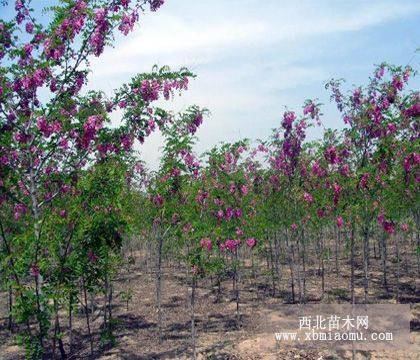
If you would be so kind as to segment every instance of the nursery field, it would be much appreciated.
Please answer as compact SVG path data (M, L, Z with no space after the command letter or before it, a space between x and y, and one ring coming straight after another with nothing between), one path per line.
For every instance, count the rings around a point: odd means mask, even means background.
M319 98L306 99L295 109L285 108L276 118L276 126L262 139L239 139L211 144L206 150L198 151L199 137L207 137L202 124L213 120L210 110L192 104L178 112L164 108L187 90L197 76L188 69L153 66L151 72L139 73L109 93L88 86L93 60L130 33L144 12L158 13L165 0L56 0L44 9L31 0L0 1L0 211L0 360L98 359L419 359L420 303L420 94L415 85L417 73L413 56L408 65L376 64L371 76L361 86L348 86L343 79L330 79L324 86L336 111L334 128L327 128ZM299 314L311 304L343 304L341 320L349 328L364 329L371 339L339 339L343 330L335 314L329 318L329 326L339 331L329 345L312 347L282 343L280 320L299 323L300 330L311 328L308 318ZM159 159L151 165L144 161L143 143L154 132L159 134ZM373 316L374 324L367 321L375 304L388 304ZM320 313L315 317L317 330L326 330ZM364 312L351 319L360 304ZM382 341L388 350L372 348ZM353 346L350 350L338 347L347 342ZM252 126L264 124L258 116ZM363 352L353 348L366 345Z
M113 347L105 346L90 353L88 336L83 308L78 309L75 315L73 328L74 346L70 359L191 359L190 301L191 292L183 267L166 259L162 271L163 340L159 342L156 307L156 270L152 255L134 241L126 251L132 260L128 266L120 272L115 280L115 301L112 308L115 342ZM347 359L418 359L418 352L404 350L390 351L354 351L346 350L336 351L324 348L304 350L290 346L283 348L277 344L273 333L266 333L257 319L275 312L267 305L291 303L290 276L286 263L279 264L284 268L283 279L276 279L276 289L274 293L272 284L265 275L272 265L259 258L258 265L244 267L243 282L241 286L241 327L237 329L235 315L235 295L232 290L232 279L227 275L218 287L214 279L207 279L197 284L196 311L197 359L233 359L242 360L265 359L328 359L332 360ZM325 291L323 295L319 291L322 280L316 264L310 263L307 270L307 303L344 303L350 301L349 283L350 279L349 260L346 256L340 256L339 261L340 274L335 271L333 258L325 263ZM409 270L416 267L410 248L403 251L404 262L399 282L401 303L410 303L412 317L410 322L412 342L420 346L420 293L417 273ZM395 263L389 267L390 275L389 294L381 287L382 279L380 257L372 259L371 280L373 284L369 294L373 303L396 303L397 267ZM7 328L7 314L2 312L0 355L3 360L21 359L23 355ZM91 301L92 331L93 341L99 344L104 309L99 298ZM360 301L363 297L363 273L361 269L361 257L358 255L355 274L356 298ZM7 309L7 294L2 293L1 308ZM64 343L68 342L68 326L63 323ZM128 302L122 295L130 288L133 295Z

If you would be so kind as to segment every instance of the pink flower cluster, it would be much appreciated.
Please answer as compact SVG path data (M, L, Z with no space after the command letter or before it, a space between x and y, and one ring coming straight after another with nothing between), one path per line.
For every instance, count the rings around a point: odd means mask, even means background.
M151 11L156 11L164 4L165 0L148 0L149 2Z
M255 238L248 238L246 241L247 246L252 249L253 248L256 246L257 242Z
M152 199L152 201L156 206L161 207L163 205L164 201L163 197L160 195L155 195Z
M130 14L123 14L122 18L121 23L118 28L124 35L128 35L128 33L132 31L135 24L138 20L139 19L139 15L137 11L134 11Z
M232 252L235 252L236 250L239 246L241 242L239 239L227 239L224 244L221 245L221 250L226 249L227 249ZM223 245L225 246L222 246Z
M203 114L201 113L197 113L194 117L192 121L187 125L187 129L190 134L195 134L199 126L202 124L203 120Z
M164 81L155 79L151 80L143 80L141 83L140 88L134 88L133 91L135 93L140 93L144 102L148 102L157 101L159 98L159 94L162 90L165 100L169 100L171 94L173 94L174 90L186 90L188 87L188 79L189 78L185 77L179 80L166 80Z
M48 123L45 116L42 116L37 119L37 124L38 130L42 133L44 137L48 138L49 137L54 133L59 133L62 129L60 121L56 121L51 124Z
M20 204L15 204L14 209L14 218L15 220L19 220L21 216L27 212L27 207L23 204L18 203Z
M337 149L333 146L327 148L324 154L325 159L331 164L337 164L341 162L341 160L339 157L337 153Z
M404 111L404 115L408 117L416 117L420 116L420 102L417 102L417 103L413 105L409 108Z
M213 250L212 249L212 243L211 239L207 238L203 238L202 240L201 238L200 244L201 248L206 249L209 251Z
M94 140L96 136L96 133L102 128L103 124L103 117L100 115L91 115L93 116L89 116L86 122L83 126L84 131L81 144L82 148L87 149L89 146L92 140Z
M387 233L391 235L395 233L395 226L393 222L389 220L385 219L385 217L383 213L381 213L378 217L377 219L379 224L381 224L383 228Z
M240 218L243 216L243 212L241 208L234 209L230 207L228 207L224 212L222 209L218 210L215 214L216 218L220 220L224 219L227 221L231 220L233 217Z
M303 196L305 201L310 204L311 203L314 201L313 196L310 194L306 192L305 192Z
M105 41L106 34L109 29L110 24L107 18L108 14L108 9L101 8L95 11L95 19L96 25L95 30L91 36L89 41L95 55L95 56L99 56L103 52Z
M23 77L21 80L20 84L24 90L35 90L38 88L43 86L44 82L49 75L50 73L48 69L37 69L31 74Z

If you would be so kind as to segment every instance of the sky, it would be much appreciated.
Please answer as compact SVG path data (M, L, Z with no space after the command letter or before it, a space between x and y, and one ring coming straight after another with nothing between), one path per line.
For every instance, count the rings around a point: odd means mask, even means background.
M169 65L173 70L185 65L198 76L183 95L161 105L174 111L181 111L193 104L208 108L211 113L197 133L199 139L195 150L202 152L222 141L234 141L245 137L253 139L269 137L272 128L279 126L284 109L300 111L304 100L317 98L323 105L325 127L340 128L342 124L338 113L330 102L329 95L323 86L331 78L345 78L349 85L364 85L376 65L384 61L397 65L410 65L420 71L420 52L415 53L420 46L420 0L367 0L305 0L286 1L279 0L167 0L158 12L142 14L136 30L126 37L117 36L115 48L108 48L101 57L93 60L89 87L110 93L137 73L150 71L154 64ZM156 166L162 139L156 132L140 148L143 157L152 169ZM313 139L321 136L322 129L311 128L307 138ZM411 88L419 90L420 75L411 82Z

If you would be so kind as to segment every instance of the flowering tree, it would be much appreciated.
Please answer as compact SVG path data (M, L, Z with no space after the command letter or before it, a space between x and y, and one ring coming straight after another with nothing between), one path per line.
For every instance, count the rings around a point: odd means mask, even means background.
M140 142L156 128L163 126L166 119L160 116L160 110L153 108L152 103L162 97L169 100L174 91L186 90L191 73L185 69L172 73L168 68L155 69L149 74L139 74L109 97L101 91L85 91L90 57L102 55L106 45L111 44L116 30L127 35L133 28L140 15L148 7L154 12L163 4L163 0L123 1L60 1L58 5L48 9L51 20L49 24L38 22L30 1L17 0L15 4L16 16L12 21L0 20L0 128L0 200L2 207L0 222L4 262L7 276L16 298L17 320L26 324L24 335L28 356L35 358L41 357L48 345L51 312L49 308L54 276L50 274L46 277L50 254L54 251L63 254L62 265L57 271L67 266L70 256L67 238L72 238L77 219L71 218L68 198L81 196L78 186L82 172L107 158L130 152L136 139ZM58 213L60 224L70 229L58 240L51 236L47 226ZM106 228L113 229L119 225L100 222L93 224L99 228L86 231L91 244L100 231L106 237ZM123 115L118 126L110 127L110 115L119 108ZM98 255L93 248L87 256L93 261ZM37 324L37 330L32 325L33 319ZM60 351L64 357L64 350L60 344ZM94 207L91 211L101 211Z
M172 237L172 247L178 250L182 248L191 235L193 231L189 218L189 200L190 188L198 177L200 165L192 150L195 139L194 135L203 121L206 110L193 106L184 113L176 117L164 112L159 115L167 120L165 125L161 128L165 143L159 171L154 175L148 187L148 193L151 205L150 221L152 222L153 236L156 240L157 249L156 266L156 300L159 338L162 339L162 311L161 307L162 289L162 258L167 238Z
M343 119L348 128L344 130L344 138L345 152L338 153L337 149L333 146L327 149L326 157L330 163L342 164L344 159L351 158L347 166L352 176L352 180L347 188L350 193L347 204L350 212L351 219L360 229L363 241L364 287L364 293L365 303L368 299L368 291L369 241L373 220L376 216L379 223L383 228L385 234L394 235L397 218L405 212L394 205L386 208L386 199L390 201L390 194L404 197L394 186L403 190L410 182L400 180L408 177L402 176L400 159L404 159L409 173L416 161L412 146L407 142L412 142L418 135L418 126L415 119L416 115L418 93L402 94L403 89L414 69L408 67L403 68L381 64L377 68L366 89L359 87L353 90L349 96L344 96L341 92L337 82L333 81L328 85L332 87L333 97L337 104L338 108L343 114ZM384 235L382 239L384 282L386 289L386 245ZM413 160L407 161L412 153Z

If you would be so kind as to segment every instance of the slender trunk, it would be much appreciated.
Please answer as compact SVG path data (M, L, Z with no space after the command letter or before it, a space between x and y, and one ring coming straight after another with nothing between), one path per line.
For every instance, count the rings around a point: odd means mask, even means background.
M363 230L363 257L364 279L364 303L368 303L368 298L369 276L368 270L369 264L369 228L367 224Z
M302 300L305 304L306 300L306 246L304 230L302 229L301 237L302 247L302 271L303 277L302 275L303 287L303 298Z
M109 325L109 330L113 330L111 329L112 323L112 317L113 319L112 310L113 290L113 287L112 282L110 282L108 288L109 286L108 299L108 311L109 317L108 321Z
M83 288L84 302L85 312L86 322L90 344L90 350L92 356L93 354L93 339L91 331L90 322L89 309L88 305L87 292L84 279L82 276L82 284Z
M355 295L354 282L355 262L355 234L354 224L352 224L352 226L350 236L350 255L351 273L350 282L351 302L353 304L355 304Z
M399 303L400 301L400 261L399 242L399 235L395 235L395 246L397 265L396 284L396 302Z
M194 275L192 277L192 282L191 297L190 301L191 329L192 352L192 360L196 360L197 356L196 351L196 339L195 318L195 307L196 287L196 279Z
M272 243L270 236L269 236L268 240L269 244L270 257L269 257L271 265L270 270L272 282L272 296L275 296L276 292L276 281L275 277L274 260L274 255Z
M103 328L106 329L108 325L107 326L108 322L108 277L106 274L105 278L103 303L102 311L103 315ZM92 315L93 313L93 307L92 309Z
M338 257L339 250L340 234L340 228L339 230L336 226L335 229L335 237L334 235L335 241L335 269L336 277L339 277Z
M159 343L162 343L163 339L162 328L162 311L161 307L162 287L162 260L163 240L163 236L160 234L158 234L158 241L157 258L156 281L156 297L157 311L158 331L159 339Z
M58 307L58 303L56 299L54 299L54 303L55 321L54 329L53 350L53 356L55 360L55 356L56 344L58 340L58 345L61 357L61 359L66 359L67 357L66 353L65 352L63 343L61 337L61 328L59 320Z
M35 178L33 170L32 163L29 171L30 179L29 193L30 193L34 225L35 249L35 265L38 266L38 261L40 242L41 231L40 226L40 222L41 216L37 196L37 191L35 182ZM38 315L37 318L38 324L39 330L39 341L42 349L44 350L44 331L43 326L40 320L38 320L42 318L41 313L44 311L43 306L41 301L43 280L42 276L39 272L34 276L35 286L35 292Z
M292 303L295 303L295 293L294 274L294 251L293 244L291 244L290 247L289 261L289 265L291 276L290 274L291 279L291 283L292 299Z
M323 298L325 293L325 272L324 259L325 255L324 248L324 237L323 232L321 229L320 244L321 252L320 250L321 258L321 289L322 291L321 298Z
M300 257L301 259L300 252L299 240L297 237L296 242L296 246L297 250L296 257L296 261L294 258L294 264L296 271L297 275L297 279L299 295L299 303L302 303L303 298L303 294L302 279L300 267Z
M68 308L69 316L68 320L69 328L69 353L71 354L73 350L73 293L70 294L69 303L69 310Z
M417 274L419 277L420 273L420 211L415 211L414 217L415 219L416 228L415 229L416 243L416 247L415 251L417 263Z
M277 233L275 230L274 235L274 241L275 259L275 264L276 276L278 287L279 289L280 285L281 276L280 267L280 254L279 243Z
M266 259L267 273L268 274L269 274L271 270L269 256L269 252L268 248L265 248L264 253ZM264 294L265 296L265 291L270 288L270 278L268 275L266 278L265 276L266 285L264 290Z
M9 286L8 293L8 305L9 309L8 324L8 330L11 332L13 332L13 317L12 313L13 307L13 293L12 286Z
M241 327L240 308L240 277L239 260L238 247L235 252L235 265L234 270L235 288L235 292L236 312L236 325L238 329Z
M42 277L38 274L39 275L34 276L35 280L35 290L37 309L40 316L42 311L40 298L41 296L41 286L40 281L42 281ZM39 338L40 344L42 349L44 349L44 332L42 324L40 320L38 320L39 334Z
M381 236L381 248L382 252L381 257L382 263L383 279L382 283L387 295L389 295L388 283L387 278L387 249L386 238L386 234L383 230L383 232Z

